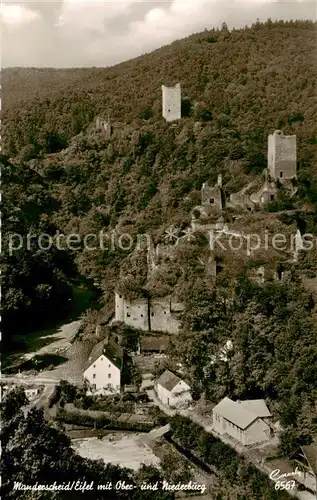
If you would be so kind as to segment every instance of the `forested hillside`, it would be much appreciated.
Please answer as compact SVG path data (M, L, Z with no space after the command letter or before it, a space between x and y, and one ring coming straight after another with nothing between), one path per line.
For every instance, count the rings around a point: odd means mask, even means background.
M225 27L219 31L207 31L191 36L136 59L108 68L59 70L39 69L8 69L3 71L3 118L5 137L5 149L11 154L26 145L39 142L44 149L47 145L45 139L47 133L59 133L67 140L87 126L95 115L109 111L113 120L121 121L123 130L126 124L134 124L134 128L140 130L145 116L153 127L161 115L161 84L170 85L180 80L184 97L188 97L190 101L199 103L197 115L208 118L212 117L212 123L221 130L225 129L231 140L205 151L223 157L234 151L238 141L255 143L253 134L257 128L259 146L264 146L267 129L286 127L284 132L298 132L303 159L304 151L310 152L309 144L315 137L315 79L313 73L316 67L315 24L311 22L281 22L275 23L258 24L249 29L228 31Z
M251 226L289 231L301 228L317 236L316 88L316 25L310 21L269 22L230 32L226 27L197 34L146 55L111 68L61 70L9 69L3 71L3 126L5 175L3 180L8 211L23 211L23 219L13 220L6 214L4 230L25 233L34 227L36 232L77 234L81 237L115 230L128 233L135 241L137 234L149 233L155 243L164 241L164 231L173 224L180 231L190 224L190 212L200 201L200 188L204 181L215 182L220 172L227 197L251 182L262 182L262 171L266 167L267 135L277 128L297 136L297 192L290 200L284 192L281 203L258 216L247 213L240 221L240 229L246 230ZM119 283L135 294L167 293L178 287L186 303L182 332L173 354L189 368L198 397L203 391L212 401L224 397L268 397L289 433L284 445L285 450L299 440L309 441L317 431L315 404L317 397L317 336L315 298L301 286L303 276L316 277L316 250L301 256L299 263L290 268L294 280L285 285L270 283L263 286L251 285L243 272L245 261L229 257L224 272L215 285L207 280L198 259L206 256L206 242L203 237L180 247L173 263L167 263L153 283L147 281L146 255L113 248L90 250L82 248L62 255L53 247L48 256L31 249L27 257L21 252L6 260L5 279L10 285L4 313L8 331L12 332L11 317L17 318L15 328L24 328L25 309L31 315L40 309L45 314L45 300L57 301L50 314L60 313L59 301L67 301L71 278L75 271L99 284L106 316L113 311L113 289ZM173 126L161 118L161 84L171 85L180 81L182 89L183 118ZM208 360L228 338L233 338L237 347L230 369L215 366L206 372ZM96 115L106 116L109 112L114 132L109 139L94 129ZM28 293L23 284L32 274L33 280ZM228 308L226 299L232 291L236 298ZM284 208L296 210L292 215L281 213ZM44 264L50 268L50 274L41 272ZM129 280L122 282L122 274L129 274ZM223 214L229 222L232 214ZM72 264L63 266L68 258Z

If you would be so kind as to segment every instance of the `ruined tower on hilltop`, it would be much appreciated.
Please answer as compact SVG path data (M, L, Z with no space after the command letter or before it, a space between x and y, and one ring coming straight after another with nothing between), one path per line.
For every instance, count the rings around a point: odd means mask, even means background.
M162 84L162 115L166 121L172 121L181 119L181 90L180 83L178 83L173 87L167 87Z
M222 176L220 173L218 176L217 184L213 186L209 186L207 182L203 183L201 191L201 195L202 205L205 209L207 208L211 211L216 213L222 211L225 205L225 200L224 195L222 189Z
M296 177L296 135L289 136L285 136L282 131L278 130L268 136L268 169L272 179L278 179L281 181L291 179Z
M106 121L103 117L97 117L96 120L96 130L99 131L103 132L104 135L108 140L111 136L112 130L111 121L110 123L109 113Z

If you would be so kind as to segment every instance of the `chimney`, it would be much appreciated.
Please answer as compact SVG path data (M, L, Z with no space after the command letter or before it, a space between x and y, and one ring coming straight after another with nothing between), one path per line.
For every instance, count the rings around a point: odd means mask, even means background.
M218 175L218 179L217 183L219 187L222 187L222 174L220 174Z

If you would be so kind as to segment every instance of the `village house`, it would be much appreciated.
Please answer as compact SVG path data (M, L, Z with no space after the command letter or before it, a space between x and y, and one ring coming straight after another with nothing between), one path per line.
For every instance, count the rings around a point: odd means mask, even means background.
M34 399L41 391L41 389L39 386L35 385L30 385L32 386L25 387L25 389L24 389L26 397L30 400Z
M271 414L266 405L264 400L256 400L234 401L225 396L213 409L213 427L216 432L220 434L227 434L235 439L244 445L249 445L270 440L270 426L267 420L271 418Z
M158 398L164 405L176 408L186 407L192 400L190 389L189 385L184 381L170 371L166 370L154 383L154 388Z
M119 347L107 345L102 341L93 348L87 361L83 376L89 385L89 393L100 394L119 393L121 384L121 373L123 361L123 355L120 351Z

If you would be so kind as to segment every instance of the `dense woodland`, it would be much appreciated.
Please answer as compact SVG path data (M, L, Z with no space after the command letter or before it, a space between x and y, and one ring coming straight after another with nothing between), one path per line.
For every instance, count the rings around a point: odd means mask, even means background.
M291 200L281 191L280 202L256 218L248 213L240 223L240 230L253 226L290 231L302 230L317 235L316 88L316 24L309 21L268 22L243 29L204 31L133 60L108 68L59 70L14 68L3 71L3 143L4 229L2 261L4 290L3 313L6 346L10 350L12 334L40 326L46 318L58 319L67 312L66 304L71 303L74 278L79 276L93 281L100 291L101 316L113 312L113 289L119 284L125 293L134 295L147 294L163 295L177 289L186 306L181 333L170 355L187 366L196 398L203 394L214 403L225 395L242 398L264 397L285 428L282 443L283 452L287 454L298 442L310 442L317 433L317 341L316 296L302 284L302 278L316 278L317 266L316 248L301 255L298 263L290 266L290 279L283 284L270 282L261 285L251 284L247 277L245 259L238 255L227 257L226 266L216 282L208 279L197 259L207 257L206 242L203 236L178 248L173 262L166 263L152 280L148 280L145 252L128 253L117 248L58 250L54 244L49 251L40 251L33 242L29 250L9 251L10 233L35 234L77 233L81 236L116 229L135 237L148 231L154 243L164 241L164 231L172 225L182 231L190 222L190 210L200 202L201 182L215 182L221 172L226 196L252 181L261 181L266 162L267 135L279 127L286 134L297 134L298 162L297 194ZM161 117L161 84L172 85L181 81L183 118L172 126ZM229 338L235 343L229 363L210 364L210 359ZM113 135L108 139L94 129L94 119L99 115L106 117L109 112L113 129ZM281 213L285 208L298 210L292 215ZM264 255L264 261L269 264L274 255Z

